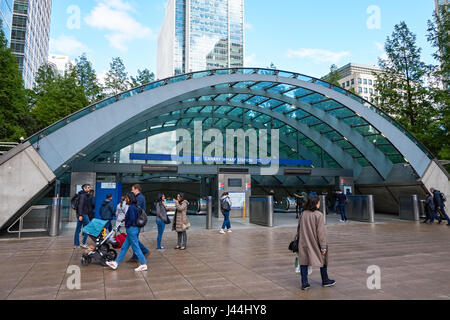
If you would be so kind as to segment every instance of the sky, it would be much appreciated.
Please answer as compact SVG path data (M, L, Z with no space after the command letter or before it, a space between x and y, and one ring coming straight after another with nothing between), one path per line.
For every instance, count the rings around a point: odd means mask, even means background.
M306 0L245 0L245 67L268 67L272 62L279 69L297 72L316 77L320 77L327 74L332 63L340 67L350 62L371 65L377 64L378 58L384 54L383 48L386 38L391 35L395 24L405 21L412 32L417 35L417 45L422 48L422 57L425 62L434 63L431 55L434 50L426 40L427 21L431 19L434 8L434 0L322 0L318 1ZM85 52L100 78L108 71L112 57L121 57L130 75L135 75L139 69L147 68L156 72L157 39L165 14L165 0L53 0L49 53L67 55L74 59Z

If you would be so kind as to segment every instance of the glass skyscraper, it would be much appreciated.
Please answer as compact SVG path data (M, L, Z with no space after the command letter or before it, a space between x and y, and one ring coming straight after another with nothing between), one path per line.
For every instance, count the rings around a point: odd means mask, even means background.
M158 44L158 66L157 75L159 79L178 74L210 69L234 67L242 67L244 63L244 0L169 0L166 9L166 16L159 35Z
M11 38L12 18L13 0L0 0L0 19L2 22L2 29L6 38L9 44Z
M47 63L49 46L50 20L52 0L13 0L13 13L11 37L11 48L13 53L17 58L20 71L22 72L25 88L30 89L33 87L35 76L40 66Z

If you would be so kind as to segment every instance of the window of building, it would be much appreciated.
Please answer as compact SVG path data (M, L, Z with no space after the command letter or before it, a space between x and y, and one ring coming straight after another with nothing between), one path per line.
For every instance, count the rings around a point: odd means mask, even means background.
M345 88L345 83L342 83L342 87Z
M360 78L358 78L358 84L362 84L362 79Z
M363 84L367 85L367 79L364 79L363 82Z
M373 94L373 89L371 87L369 90L370 94Z
M350 85L350 81L347 81L346 84L348 88Z
M366 93L368 93L368 89L366 88L364 88L364 93L368 94Z
M372 81L373 80L369 80L369 85L372 85L373 84Z
M351 85L354 85L355 83L354 79L351 79Z
M358 90L359 93L362 93L363 91L362 87L359 87Z

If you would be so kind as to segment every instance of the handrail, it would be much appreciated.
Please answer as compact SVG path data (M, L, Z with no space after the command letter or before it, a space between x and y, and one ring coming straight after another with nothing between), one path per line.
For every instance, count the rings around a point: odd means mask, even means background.
M19 236L19 240L21 237L21 233L44 232L48 231L48 229L23 229L23 222L24 218L34 210L43 210L47 209L51 207L50 205L38 205L36 206L32 206L14 222L7 230L8 233L13 234L18 234ZM11 231L10 229L15 226L19 221L19 230L17 231ZM47 223L46 223L48 226L48 216L47 219Z

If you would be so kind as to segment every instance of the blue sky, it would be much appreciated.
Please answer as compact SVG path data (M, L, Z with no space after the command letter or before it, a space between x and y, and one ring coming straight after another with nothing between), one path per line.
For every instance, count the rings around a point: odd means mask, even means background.
M366 64L377 64L377 58L383 54L382 46L387 36L392 33L394 25L404 20L417 36L417 43L423 50L423 58L428 64L433 62L431 55L433 50L426 40L427 20L431 18L434 7L434 0L322 0L318 1L306 0L245 0L246 40L246 66L268 67L272 61L278 68L318 77L327 73L332 62L340 66L350 62ZM113 57L121 56L130 74L134 75L138 69L148 68L155 72L156 64L157 37L165 15L165 0L53 0L51 31L50 53L68 55L73 59L85 51L99 75L106 72Z

